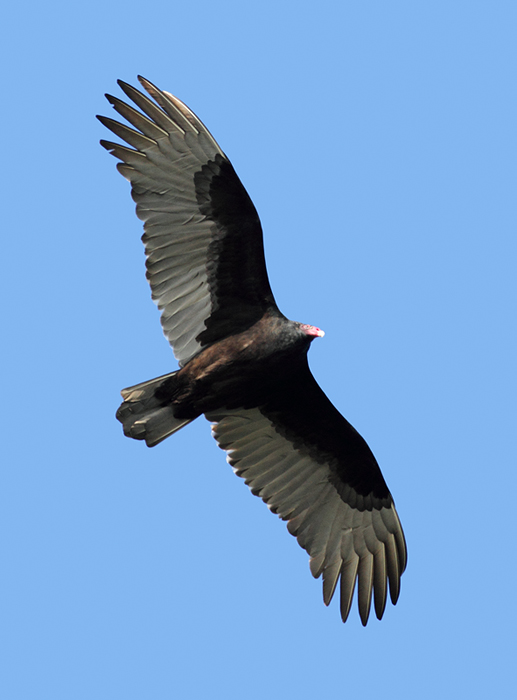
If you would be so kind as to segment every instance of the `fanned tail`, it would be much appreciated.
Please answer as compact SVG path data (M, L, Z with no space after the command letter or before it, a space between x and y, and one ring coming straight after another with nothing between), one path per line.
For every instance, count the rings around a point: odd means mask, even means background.
M140 440L145 440L148 447L153 447L189 423L194 419L179 419L174 416L172 405L165 405L156 397L156 393L163 383L171 379L178 371L123 389L121 393L124 400L116 414L116 418L122 423L125 436Z

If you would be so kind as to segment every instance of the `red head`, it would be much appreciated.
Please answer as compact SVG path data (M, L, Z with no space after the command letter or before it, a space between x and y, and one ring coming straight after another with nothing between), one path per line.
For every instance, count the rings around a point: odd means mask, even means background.
M324 331L317 327L311 325L305 324L300 324L300 329L307 335L314 338L317 337L322 337L325 335Z

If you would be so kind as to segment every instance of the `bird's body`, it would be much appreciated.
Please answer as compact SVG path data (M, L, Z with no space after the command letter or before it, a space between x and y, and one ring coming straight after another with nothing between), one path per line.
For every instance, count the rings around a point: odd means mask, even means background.
M288 528L310 555L313 576L323 575L324 602L328 604L341 577L341 614L346 620L357 579L361 621L366 624L373 595L377 617L383 617L389 580L391 598L395 604L407 558L404 538L391 496L376 461L365 441L328 400L308 369L307 353L312 340L324 334L316 327L288 320L277 308L267 277L260 224L255 208L230 163L206 128L182 102L141 79L155 103L124 82L119 85L147 116L109 95L110 102L138 131L101 116L101 121L134 149L109 142L101 143L123 162L117 167L131 183L138 214L144 221L148 279L162 315L162 325L180 363L179 371L122 390L124 400L117 413L127 435L153 446L204 413L213 424L213 433L235 470L266 503L288 523Z

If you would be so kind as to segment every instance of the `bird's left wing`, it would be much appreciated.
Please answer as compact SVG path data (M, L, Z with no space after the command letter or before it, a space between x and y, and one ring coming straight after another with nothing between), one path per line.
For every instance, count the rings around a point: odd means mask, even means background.
M214 411L205 416L213 423L213 434L237 475L243 477L253 493L263 499L272 511L288 522L287 527L310 556L310 568L314 577L323 576L323 595L325 604L329 605L340 578L341 612L343 622L347 619L357 580L359 613L363 624L368 620L373 590L375 613L381 619L386 605L388 581L392 602L397 603L400 587L400 577L406 566L406 547L403 533L393 500L374 457L364 440L334 407L317 384L307 367L281 394L259 408Z
M121 80L119 86L141 111L112 96L106 96L117 112L130 123L131 127L106 117L98 117L101 122L132 148L109 141L100 141L119 160L118 169L131 183L133 199L137 202L137 215L143 220L147 273L153 299L162 311L161 320L164 331L180 364L184 365L203 348L224 337L247 329L262 317L267 308L276 307L267 276L260 220L252 202L229 161L205 126L183 102L143 78L138 78L153 100Z

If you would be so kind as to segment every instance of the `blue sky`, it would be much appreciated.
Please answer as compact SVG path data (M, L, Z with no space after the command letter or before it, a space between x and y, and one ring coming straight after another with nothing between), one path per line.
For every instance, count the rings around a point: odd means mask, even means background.
M7 330L1 349L4 374L1 504L2 696L11 700L35 698L69 699L343 697L412 699L511 697L514 684L516 605L516 329L516 5L512 2L226 2L91 2L82 8L56 2L8 9L3 29L3 247L1 284ZM114 415L122 388L176 368L145 281L141 231L127 185L97 141L107 135L93 115L112 113L102 93L117 93L116 78L134 83L138 72L183 99L209 127L233 163L262 216L270 281L281 309L288 317L322 327L327 335L310 349L311 369L335 404L369 441L393 493L408 540L409 560L398 605L363 629L355 608L343 626L336 603L324 608L320 583L310 576L307 557L277 518L233 475L203 418L152 450L124 437Z

